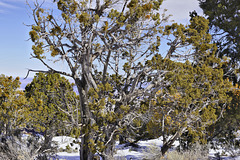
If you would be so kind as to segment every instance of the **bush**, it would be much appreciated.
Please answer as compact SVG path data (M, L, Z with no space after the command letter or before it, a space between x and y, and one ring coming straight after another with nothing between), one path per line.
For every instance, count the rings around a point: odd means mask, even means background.
M0 159L8 160L36 160L34 159L43 160L47 160L49 156L50 157L54 156L57 150L57 146L54 145L49 148L45 150L42 148L45 146L43 137L35 135L26 135L24 136L21 134L17 136L12 135L7 138L5 138L2 136L0 136Z

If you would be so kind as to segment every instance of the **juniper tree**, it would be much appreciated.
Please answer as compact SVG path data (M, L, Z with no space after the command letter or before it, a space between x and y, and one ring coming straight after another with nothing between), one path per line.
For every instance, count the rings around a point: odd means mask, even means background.
M150 113L152 114L152 118L147 126L147 131L154 136L163 136L163 141L162 154L164 154L168 149L172 147L173 143L183 135L188 137L184 143L192 143L198 141L206 143L207 138L205 134L207 127L216 122L220 114L226 106L222 106L222 104L226 105L230 100L226 93L229 89L231 85L228 81L223 81L223 74L222 70L212 68L209 64L205 62L200 66L193 66L188 61L184 63L175 62L158 57L150 62L159 67L168 67L169 71L165 75L165 80L167 79L168 84L161 88L155 96L141 105L151 107ZM218 63L214 57L208 57L208 62L214 63Z
M154 89L158 92L153 92L152 96L147 98L147 100L141 105L145 106L149 106L150 110L145 113L152 114L152 118L147 126L148 132L151 134L159 136L163 136L163 142L162 153L163 155L182 134L186 134L191 137L189 142L199 141L206 142L205 132L207 127L216 122L221 112L222 113L230 99L227 93L231 87L231 83L227 80L223 80L223 70L221 69L224 62L214 56L217 49L215 45L211 43L211 36L208 32L208 21L202 17L199 16L192 18L189 25L185 26L176 23L165 27L164 35L173 35L173 39L169 42L170 48L164 58L160 55L156 55L150 61L146 61L146 65L150 65L155 72L159 72L160 77L159 80L163 84ZM153 78L148 75L149 80Z
M136 75L137 69L141 67L140 61L154 53L159 45L159 36L156 40L155 36L161 28L160 23L165 20L156 12L163 1L138 1L134 0L130 1L109 0L103 1L73 1L75 0L65 1L54 1L58 8L58 12L54 13L43 8L37 4L33 10L34 23L30 32L31 39L34 43L33 47L33 57L39 59L49 70L48 72L59 73L73 78L78 89L80 102L81 120L82 124L81 131L81 142L80 159L92 159L94 151L103 154L113 154L112 149L115 134L121 127L124 123L124 115L120 112L126 112L131 108L127 105L138 96L135 90L139 76ZM46 56L50 56L52 59L65 61L70 69L69 73L57 70L48 65L46 61ZM114 95L108 93L114 92L119 87L119 98L112 102L105 103L106 97ZM124 70L129 70L125 79L125 86L122 86L120 70L125 62L129 62L124 65ZM111 126L103 121L113 121L114 119L105 120L107 114L117 117L117 121ZM103 117L101 121L93 117L98 113L93 113L94 109L98 109ZM88 97L93 93L98 93L97 98L102 100L98 102L94 102L94 96L90 102ZM114 82L108 82L109 72L112 72L112 78L118 86L111 86ZM129 88L134 81L136 82L129 93ZM95 143L101 144L100 147L94 149ZM112 110L119 110L119 115L117 115ZM140 46L145 48L145 51L139 49ZM136 68L130 72L129 67ZM100 127L92 127L96 125L100 125ZM141 72L146 71L145 67ZM135 73L134 78L131 73ZM122 122L119 120L122 116Z
M202 1L204 0L199 0L200 7L202 8L204 13L208 18L209 22L210 30L213 36L213 41L217 44L218 48L216 55L223 58L225 62L223 66L224 72L224 77L229 79L235 84L239 84L238 74L239 70L239 62L240 40L240 33L239 35L240 30L239 25L240 27L240 1L234 0L230 0L228 1L224 0L220 0L214 1L210 0ZM220 121L212 125L209 129L209 136L208 138L210 142L214 138L227 137L226 140L234 137L233 133L236 131L239 126L236 120L238 119L238 97L237 93L238 91L238 87L236 87L228 94L232 97L232 101L229 106L226 110L226 112L220 120Z
M31 83L28 84L25 88L25 94L31 106L25 111L25 115L26 114L32 115L25 119L29 129L31 129L35 131L43 134L44 138L44 142L39 152L45 151L52 149L49 153L54 153L54 146L52 140L54 136L63 134L70 135L70 132L74 130L80 122L76 122L79 118L79 114L77 106L78 102L77 101L77 95L73 90L73 86L66 78L62 77L58 74L51 74L37 73L34 77Z
M39 72L58 73L73 78L78 90L79 95L81 118L80 135L81 139L80 150L80 159L85 160L93 158L93 154L97 153L104 159L109 159L109 155L112 156L116 138L119 134L130 131L135 131L142 126L137 124L139 120L147 121L153 115L150 111L167 104L168 100L164 98L165 94L170 98L178 93L181 98L181 102L175 99L173 107L178 107L179 115L187 114L187 122L177 128L177 122L172 129L169 125L175 136L164 144L163 153L168 150L173 141L187 129L186 125L191 124L211 121L212 117L205 116L206 120L199 120L204 111L214 113L214 109L219 103L223 103L227 100L225 92L216 87L217 82L222 85L220 61L213 59L214 45L210 44L211 36L207 32L207 21L201 17L194 18L189 26L174 24L164 28L163 23L168 19L165 15L158 12L163 0L113 0L95 1L55 0L58 9L51 11L36 3L33 12L34 23L29 34L34 44L32 57L41 61L49 70ZM163 59L159 54L160 42L165 36L168 40L169 50ZM49 59L55 62L64 61L69 68L69 72L56 69L47 61ZM189 108L195 105L197 118L188 118L192 116ZM159 90L163 90L159 96L162 100L153 105L152 101L156 100ZM195 102L193 97L199 98L201 90L206 97ZM215 74L211 76L210 71L216 71L219 75L217 80ZM184 52L186 47L191 52ZM37 72L39 71L30 69L29 71ZM193 78L189 83L187 78ZM185 94L184 89L190 89ZM165 112L163 118L168 118ZM190 60L184 65L185 60ZM190 90L196 88L194 92Z

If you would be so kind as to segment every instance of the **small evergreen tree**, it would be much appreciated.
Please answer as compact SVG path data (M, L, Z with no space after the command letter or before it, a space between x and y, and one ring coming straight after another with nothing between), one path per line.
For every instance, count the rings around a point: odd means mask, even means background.
M54 151L52 140L53 136L60 135L64 133L70 135L70 130L77 126L73 123L80 123L76 121L80 113L78 115L77 103L75 103L77 98L76 94L73 90L73 85L69 83L69 82L66 78L62 77L58 74L51 74L37 73L31 83L25 87L25 93L27 98L31 105L30 106L27 113L30 115L26 120L29 128L44 135L44 144L41 148L40 152L45 151L51 149L50 153Z
M153 116L147 127L150 134L155 134L158 136L163 136L163 141L162 154L165 154L175 141L177 139L184 136L189 136L185 141L192 142L199 141L206 143L207 138L205 134L206 128L215 122L220 114L231 100L227 94L231 87L231 83L223 78L222 61L214 56L216 49L215 45L210 43L211 41L211 36L208 32L208 21L202 17L197 16L192 18L190 25L186 28L182 25L174 24L170 26L166 26L166 34L172 31L176 41L173 41L169 51L165 58L163 58L159 55L155 56L151 61L147 61L147 64L157 71L161 71L162 77L160 80L162 84L154 96L153 94L143 105L148 106ZM181 55L176 51L187 45L192 45L194 51L189 54ZM183 59L188 60L183 63L170 60L168 58L177 58L179 62Z

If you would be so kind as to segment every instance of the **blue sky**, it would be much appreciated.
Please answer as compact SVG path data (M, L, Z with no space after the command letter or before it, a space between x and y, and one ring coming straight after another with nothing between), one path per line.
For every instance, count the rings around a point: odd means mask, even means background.
M32 51L31 48L32 44L31 41L27 41L29 37L28 31L29 33L30 28L23 24L31 24L32 20L30 16L30 12L29 8L26 4L26 0L0 0L0 74L4 74L8 76L16 77L17 76L21 77L25 77L29 68L32 69L44 69L43 65L35 59L30 59L30 55ZM202 15L202 10L198 7L198 0L166 0L163 4L162 8L168 8L167 14L171 14L174 16L170 19L175 19L176 22L187 23L189 16L189 12L195 10ZM28 76L33 78L34 74L33 73ZM34 0L27 0L31 3Z

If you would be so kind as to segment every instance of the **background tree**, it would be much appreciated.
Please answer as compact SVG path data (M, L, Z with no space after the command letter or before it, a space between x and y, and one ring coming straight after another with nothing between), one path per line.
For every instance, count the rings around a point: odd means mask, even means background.
M234 0L215 0L217 1L210 0L202 1L204 0L199 0L200 6L203 10L205 15L208 17L210 26L210 32L212 33L214 42L218 45L218 51L216 52L219 57L224 57L225 64L222 66L224 70L224 77L230 79L235 85L239 84L238 77L239 66L240 38L240 11L239 13L240 7L240 1ZM210 142L214 138L220 138L225 137L229 144L235 145L232 143L235 136L234 134L239 128L239 124L237 123L239 115L239 106L237 102L238 100L238 87L236 87L228 94L232 97L232 101L229 105L219 122L212 125L209 129L209 135L208 139Z
M26 119L27 125L28 123L28 128L40 133L44 135L44 142L39 152L52 152L54 155L54 149L52 140L53 136L65 134L66 135L70 135L71 130L74 130L80 122L76 122L79 118L80 112L78 112L78 105L76 101L77 97L76 93L73 90L73 86L66 78L62 77L58 74L51 74L37 73L31 83L28 84L25 88L25 94L27 98L30 103L30 107L29 107L27 112L30 116Z
M238 63L240 59L239 53L240 51L240 27L239 29L240 23L240 1L236 0L199 0L200 6L203 10L204 14L208 17L210 23L209 23L212 35L218 47L217 56L221 57L225 56L230 57L230 64L232 64L233 65L224 66L226 67L225 72L229 79L232 79L235 84L237 81L237 77L235 73L235 69L238 69L239 67Z
M25 111L26 109L29 105L24 95L24 93L20 88L20 82L18 76L17 78L9 77L4 75L0 75L0 158L13 159L19 159L21 155L22 156L26 158L32 158L32 156L28 153L28 149L30 149L25 147L26 143L23 142L21 136L21 132L25 126L25 120L26 116L25 115Z
M5 138L13 134L14 130L20 128L22 124L24 126L23 120L24 120L22 113L23 108L27 101L26 100L24 96L24 93L19 89L20 85L20 82L18 76L15 80L13 77L8 77L4 75L0 75L0 104L1 110L0 132L1 135L4 135L4 139Z

